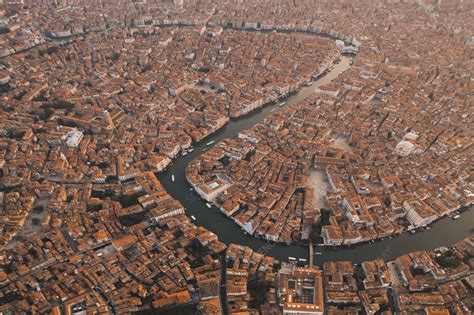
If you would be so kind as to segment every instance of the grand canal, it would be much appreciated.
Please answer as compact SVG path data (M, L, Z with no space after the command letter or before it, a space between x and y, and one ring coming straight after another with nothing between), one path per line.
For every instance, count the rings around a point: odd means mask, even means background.
M340 63L336 64L332 70L311 85L288 97L285 106L281 107L276 104L270 104L239 119L233 120L217 132L193 146L194 151L185 156L180 156L164 171L158 174L160 181L171 196L181 202L186 209L187 215L196 217L195 225L202 226L218 235L220 241L228 244L233 243L247 246L266 255L285 261L290 257L308 259L308 245L287 245L270 242L244 234L240 227L220 212L216 207L208 208L205 201L200 198L191 188L185 177L185 171L189 162L210 148L207 143L214 141L213 146L226 137L236 137L240 131L247 129L258 123L262 123L265 117L305 98L314 92L315 87L329 82L350 67L350 58L342 56ZM412 251L432 249L453 244L467 236L469 232L474 226L474 211L465 211L459 220L453 220L448 217L439 220L432 225L431 229L419 232L415 234L404 233L398 236L373 243L367 243L354 246L334 249L322 247L315 247L314 264L319 265L325 261L340 260L348 260L356 263L377 258L382 258L388 260ZM175 175L175 181L171 180L171 175Z

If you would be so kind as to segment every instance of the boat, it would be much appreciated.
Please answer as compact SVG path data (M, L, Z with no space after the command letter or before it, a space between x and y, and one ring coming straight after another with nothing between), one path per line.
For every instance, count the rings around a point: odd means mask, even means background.
M175 180L175 176L173 175L175 174L171 175L171 179L173 183Z
M215 141L211 141L206 144L208 146L209 146L215 143Z
M314 76L312 77L317 80L319 80L324 74L325 76L325 73L327 72L324 71L320 72Z
M298 260L302 262L306 262L307 260L303 258L299 258Z
M289 258L288 256L288 260L290 260L294 261L297 259L295 258L290 256Z
M279 107L281 107L285 105L286 104L285 100L283 103L282 101L279 105Z
M210 208L213 206L209 203L206 203L206 205L209 209Z
M191 215L192 220L195 221L196 220L195 216Z
M460 218L460 215L458 214L454 216L453 217L454 221L455 220Z
M314 254L318 255L322 255L322 253L321 252L317 252Z
M194 150L195 149L191 148L187 151L190 153L194 151Z
M183 151L182 156L185 156L189 153L187 151Z

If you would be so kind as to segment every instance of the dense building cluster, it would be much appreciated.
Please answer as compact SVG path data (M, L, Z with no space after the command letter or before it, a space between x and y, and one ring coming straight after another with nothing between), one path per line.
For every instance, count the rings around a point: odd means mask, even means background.
M138 28L112 30L105 33L95 33L60 44L52 43L46 49L40 48L3 59L4 71L8 73L8 88L2 93L4 118L0 123L0 131L3 136L1 145L5 146L3 184L8 189L38 185L40 179L60 183L101 184L131 180L144 170L161 171L179 154L189 149L191 145L223 127L231 117L238 117L294 91L338 53L330 41L313 36L296 34L272 34L227 30L216 35L208 34L204 25L198 28L186 27L156 28L147 32ZM6 208L11 220L10 228L2 237L4 243L12 238L25 219L32 205L30 197L35 196L35 188L31 187L22 207Z
M296 92L324 70L337 65L341 53L353 54L353 66L331 82L318 86L310 97L267 117L264 122L240 133L238 138L224 140L192 162L186 170L187 179L204 199L214 203L248 233L275 242L288 243L320 237L324 245L350 245L424 226L473 202L472 159L472 107L473 3L464 1L379 1L369 4L356 1L316 1L72 0L4 0L0 2L0 313L63 314L197 313L208 314L448 314L469 314L473 307L473 235L452 246L355 264L349 261L328 261L318 268L299 261L282 262L245 246L221 243L216 234L194 224L181 203L170 196L156 176L180 154L193 150L191 146L235 119Z
M216 205L249 233L267 239L286 243L309 238L311 227L320 223L320 210L324 211L325 217L319 229L326 245L349 245L381 238L427 225L441 217L471 205L474 201L472 171L464 166L472 163L472 99L469 95L472 52L472 47L463 36L456 37L460 32L441 32L427 26L417 29L419 39L410 42L406 34L424 20L426 26L434 18L428 9L417 16L416 22L406 22L410 15L402 5L400 13L385 20L375 11L369 13L388 25L383 33L366 31L370 36L360 36L360 49L353 66L332 82L317 87L311 97L282 112L273 114L263 123L241 133L237 139L228 139L211 151L205 153L189 166L187 176L190 183L203 191L202 196ZM218 180L224 174L228 180L223 183ZM395 46L396 41L403 41L403 45ZM450 24L452 28L464 29Z

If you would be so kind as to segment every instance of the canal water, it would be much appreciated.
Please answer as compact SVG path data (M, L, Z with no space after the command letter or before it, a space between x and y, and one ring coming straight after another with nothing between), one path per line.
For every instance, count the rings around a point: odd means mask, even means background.
M333 69L310 86L302 89L297 93L288 97L285 106L280 107L276 104L269 105L255 111L244 117L231 121L224 127L214 134L194 145L194 151L185 156L180 156L164 171L157 175L162 184L170 195L181 202L186 209L186 215L196 217L195 225L202 226L218 235L219 240L227 244L233 243L247 246L258 252L282 261L287 261L289 257L308 259L308 245L289 245L279 244L245 235L239 226L220 212L217 207L208 208L205 201L200 198L195 192L190 190L191 186L186 182L185 171L189 162L210 148L205 144L214 141L213 146L226 137L237 137L239 132L262 122L265 117L305 98L314 92L315 87L329 82L350 67L350 58L342 56L340 63L334 65ZM467 236L470 231L474 226L474 211L467 211L462 214L460 219L454 220L448 217L440 220L433 224L430 230L425 231L414 234L404 233L400 236L371 243L358 245L348 248L331 249L322 247L315 247L314 265L321 265L324 261L347 260L355 263L378 258L390 260L412 251L433 249L438 247L451 245ZM171 180L171 175L175 175L175 182Z

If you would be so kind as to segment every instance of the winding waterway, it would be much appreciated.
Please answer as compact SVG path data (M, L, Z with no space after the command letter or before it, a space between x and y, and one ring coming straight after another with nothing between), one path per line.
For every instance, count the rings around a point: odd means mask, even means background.
M185 208L188 216L194 216L196 226L203 226L217 235L221 241L227 244L233 243L247 246L265 255L274 257L279 260L286 261L288 257L303 258L308 259L308 245L292 245L276 244L244 234L239 226L220 212L217 207L208 208L205 201L200 198L195 192L190 190L191 186L186 182L185 171L189 162L210 148L206 143L214 141L214 145L226 137L236 137L240 131L247 129L258 123L262 123L265 117L305 98L314 92L315 87L329 82L350 67L350 58L342 56L340 63L335 65L331 71L308 87L303 88L296 94L290 96L285 100L287 105L280 107L276 104L269 105L237 120L233 120L213 135L194 145L194 151L185 156L180 156L164 171L158 174L158 178L171 196L181 202ZM460 219L454 220L448 217L441 219L432 225L431 229L413 234L405 233L396 237L379 241L374 243L367 243L354 246L335 249L320 247L315 247L314 265L321 265L324 261L347 260L357 263L367 260L379 258L390 260L412 251L433 249L438 247L451 245L464 238L474 226L474 211L467 211L462 214ZM175 182L171 180L171 175L175 175Z

